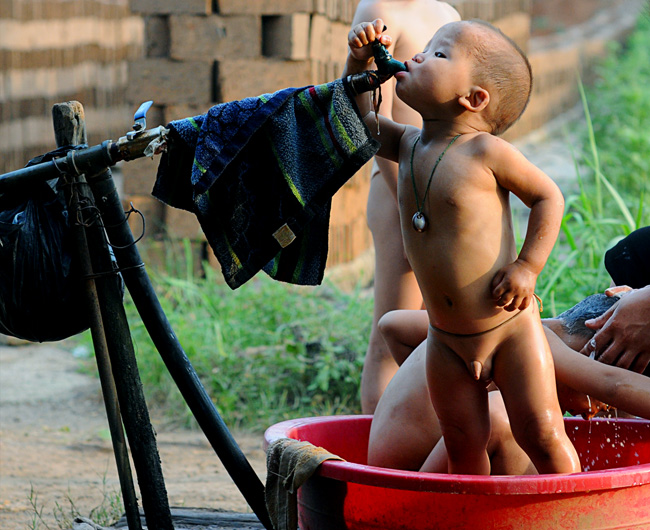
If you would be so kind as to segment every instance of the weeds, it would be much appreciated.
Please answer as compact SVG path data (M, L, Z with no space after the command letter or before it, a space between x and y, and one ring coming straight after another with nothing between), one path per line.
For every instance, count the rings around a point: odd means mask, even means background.
M40 528L44 528L48 530L52 529L48 526L43 517L43 513L44 507L40 505L39 506L38 495L34 488L33 484L30 484L30 489L29 502L31 507L33 511L29 527L30 530L37 530Z
M214 397L219 412L230 425L262 430L272 422L303 415L359 412L358 388L372 311L372 298L360 288L351 293L344 293L331 284L313 288L292 286L276 282L261 275L235 291L224 285L213 268L206 267L204 278L156 276L154 282L161 292L161 302L173 328L183 337L183 347L210 395ZM142 374L144 388L156 388L152 398L172 414L173 419L187 421L189 414L179 394L140 322L136 318L130 319L140 365L146 367ZM134 309L129 302L127 312L134 315Z
M100 526L112 526L120 517L124 510L120 492L116 488L109 489L107 482L106 475L104 474L100 491L101 495L101 502L89 511L88 518ZM69 490L65 495L63 504L56 501L51 515L59 530L69 530L77 518L82 517L82 513L75 503ZM44 513L44 506L40 504L37 493L32 483L30 489L29 502L33 512L28 528L32 530L42 529L47 530L54 530L47 522Z
M648 201L648 185L650 177L650 106L643 97L645 88L650 82L650 16L640 16L636 31L632 34L625 49L613 43L609 56L597 68L599 80L588 90L580 82L579 87L585 120L579 127L582 144L574 153L578 192L566 195L566 211L562 224L560 238L538 282L541 297L549 302L544 316L551 316L569 307L588 295L604 289L611 282L603 264L603 255L607 249L636 228L650 224L650 205Z

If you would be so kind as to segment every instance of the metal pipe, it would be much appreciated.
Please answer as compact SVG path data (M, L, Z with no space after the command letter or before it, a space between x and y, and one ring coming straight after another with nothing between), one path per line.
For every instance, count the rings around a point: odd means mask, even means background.
M35 183L49 180L60 176L64 174L78 176L84 174L95 174L124 160L131 160L155 154L157 148L161 148L166 139L167 129L160 126L155 128L144 131L130 139L126 136L120 138L116 141L108 140L94 146L70 151L64 156L58 157L52 160L10 172L0 175L0 193L4 194L29 189Z

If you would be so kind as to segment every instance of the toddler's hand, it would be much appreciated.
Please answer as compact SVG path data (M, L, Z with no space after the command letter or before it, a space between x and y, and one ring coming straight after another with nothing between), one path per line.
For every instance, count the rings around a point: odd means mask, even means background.
M537 275L519 261L515 261L499 270L492 281L492 296L495 301L497 306L502 307L507 311L523 310L527 308L533 299Z
M351 56L360 61L367 61L373 58L372 49L370 45L378 38L383 45L388 46L392 43L391 37L387 35L382 35L385 26L383 20L378 18L372 22L365 22L358 24L351 29L348 35L348 44Z

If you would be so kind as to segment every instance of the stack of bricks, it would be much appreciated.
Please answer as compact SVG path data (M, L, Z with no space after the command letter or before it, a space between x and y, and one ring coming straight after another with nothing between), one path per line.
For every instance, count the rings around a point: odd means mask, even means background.
M165 124L173 120L205 113L214 104L272 92L290 86L302 86L327 82L340 77L347 54L346 38L358 0L220 0L215 3L203 0L131 0L131 10L143 17L145 25L145 56L129 64L130 91L128 95L133 107L151 98L155 103L148 116L149 125ZM159 203L150 194L155 178L157 164L148 160L139 160L123 165L125 198L146 214L148 227L157 228L161 240L187 238L195 242L211 259L211 253L203 242L203 235L194 215ZM335 197L331 214L329 265L349 261L371 246L371 239L365 222L365 200L369 186L369 166L365 166ZM148 259L156 261L156 243L150 246Z
M530 42L531 38L531 24L532 0L453 0L449 2L457 9L464 20L476 18L490 22L515 41L518 46L529 56L535 80L529 108L522 118L510 129L504 134L505 138L512 140L533 130L536 119L527 119L531 106L537 106L538 96L541 92L537 79L538 73L545 65L533 60L534 54L531 50ZM553 69L553 65L548 65ZM536 126L540 127L543 123Z
M122 136L131 127L133 112L125 97L127 81L127 62L142 55L143 25L141 18L132 15L127 0L0 0L0 174L23 167L30 158L49 151L55 147L51 111L55 103L76 99L84 104L89 143L98 143L106 139Z
M130 90L128 95L134 107L142 101L153 99L155 103L149 118L153 125L204 113L214 104L254 96L287 87L329 82L341 75L347 54L346 37L359 0L184 0L131 0L132 11L143 16L145 23L145 58L131 62L129 68ZM330 247L328 265L350 262L372 247L372 240L365 220L366 202L370 180L370 167L367 165L334 196L330 225ZM207 251L199 225L192 214L164 206L150 196L155 177L156 165L146 159L124 165L125 195L153 221L147 225L160 228L159 234L175 239L186 238L195 241ZM526 49L528 43L530 23L530 0L456 0L451 2L465 18L482 18L495 23Z
M451 0L450 2L459 12L463 20L478 19L487 21L499 28L517 43L524 51L528 50L530 35L532 0Z
M529 56L534 76L533 91L529 105L521 119L504 136L509 139L516 138L542 127L551 120L576 107L580 100L578 78L588 83L593 76L593 65L606 54L608 43L615 41L622 41L634 26L643 3L636 0L623 0L607 10L596 14L593 18L555 34L531 38Z

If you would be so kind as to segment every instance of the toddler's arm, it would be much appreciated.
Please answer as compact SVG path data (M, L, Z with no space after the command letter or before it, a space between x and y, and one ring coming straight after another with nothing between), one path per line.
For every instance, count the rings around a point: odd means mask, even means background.
M488 163L500 185L518 196L530 209L530 213L525 241L516 261L503 268L494 276L492 294L497 304L509 311L525 309L532 301L537 277L543 268L552 250L558 235L564 211L564 200L561 192L555 183L542 171L526 159L516 148L500 138L491 137L491 147L486 153Z
M373 63L372 43L376 40L380 40L384 45L389 46L392 41L390 36L382 34L385 22L379 17L372 22L363 22L354 26L348 34L348 44L349 52L343 74L344 78L350 75L360 73L370 69ZM371 108L371 97L369 93L362 93L355 97L361 116L376 140L380 141L381 146L377 154L390 160L398 161L399 149L399 142L404 131L404 127L381 115L375 116L375 112ZM379 119L379 126L376 124Z

